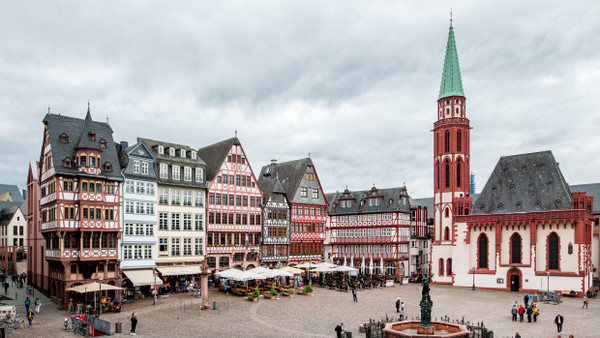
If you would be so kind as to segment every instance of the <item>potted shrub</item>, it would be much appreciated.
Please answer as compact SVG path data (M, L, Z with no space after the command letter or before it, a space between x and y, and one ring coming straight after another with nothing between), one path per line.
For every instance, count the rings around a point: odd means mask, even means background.
M291 289L287 292L289 293L289 298L293 298L295 293L295 289Z
M251 293L251 298L253 302L256 302L257 301L260 294L259 288L257 285L255 291Z
M275 300L276 296L278 296L278 292L275 290L274 285L274 283L271 287L270 294L270 298L271 300Z
M313 291L313 289L310 283L304 286L304 291L307 296L311 296L310 295Z

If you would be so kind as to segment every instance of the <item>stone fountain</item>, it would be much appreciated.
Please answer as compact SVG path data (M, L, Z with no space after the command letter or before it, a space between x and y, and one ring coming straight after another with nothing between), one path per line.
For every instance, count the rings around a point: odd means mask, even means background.
M430 290L429 284L432 274L422 280L422 298L420 302L421 316L421 321L404 321L388 323L383 330L385 338L400 337L431 337L431 336L448 338L451 337L469 337L469 331L465 325L439 321L431 322L431 313L433 305L429 292Z

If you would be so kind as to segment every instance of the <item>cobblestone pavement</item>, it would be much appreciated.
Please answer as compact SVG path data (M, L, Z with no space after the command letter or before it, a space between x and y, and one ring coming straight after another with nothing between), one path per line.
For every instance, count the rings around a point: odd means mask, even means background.
M137 336L159 337L334 337L334 326L340 322L356 337L365 337L358 330L358 326L370 318L379 319L386 316L395 316L395 299L400 296L406 306L405 314L409 317L419 316L420 283L390 288L358 291L358 303L353 303L351 292L340 292L316 287L312 296L297 295L292 299L285 297L276 300L262 299L254 303L232 295L226 295L215 290L210 290L210 302L218 301L220 310L198 311L200 299L183 294L160 298L157 306L152 306L152 299L144 299L123 306L124 312L117 314L111 313L101 316L105 320L122 322L124 334L128 335L130 327L129 317L134 310L139 318ZM494 337L512 337L517 330L523 337L557 337L554 316L560 312L565 318L562 338L572 334L576 337L598 337L597 321L600 317L600 299L590 299L589 309L581 309L582 299L564 298L560 305L538 304L540 315L537 323L511 322L510 308L515 301L521 302L524 294L489 290L475 290L447 286L431 285L431 297L434 303L432 315L433 319L445 316L472 322L483 321L486 326L494 331ZM59 310L45 298L41 298L43 302L41 314L35 316L33 329L15 330L15 336L10 331L8 336L25 337L74 337L62 329L65 312ZM14 303L19 306L18 312L23 315L24 289L22 293Z

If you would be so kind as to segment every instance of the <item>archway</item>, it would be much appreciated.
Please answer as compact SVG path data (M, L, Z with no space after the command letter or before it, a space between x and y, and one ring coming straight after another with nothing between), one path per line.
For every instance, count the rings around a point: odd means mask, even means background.
M522 282L522 273L519 268L513 267L512 268L508 270L506 279L507 281L507 290L509 287L510 291L516 292L519 292L521 288Z

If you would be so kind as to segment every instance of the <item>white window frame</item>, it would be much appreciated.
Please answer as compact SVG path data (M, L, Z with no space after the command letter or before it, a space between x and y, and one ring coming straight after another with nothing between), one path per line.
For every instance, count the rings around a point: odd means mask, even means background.
M147 175L149 171L149 163L147 162L142 162L141 173L145 175Z
M133 173L139 174L140 172L140 161L138 160L134 160L133 163Z
M164 163L161 163L160 166L160 172L159 174L161 179L167 179L168 177L168 165Z
M160 155L164 155L164 146L160 145L158 145L158 152Z
M197 158L197 152L195 151L191 151L191 158L192 160L196 160Z
M185 149L181 149L180 152L180 157L182 158L186 158L186 151Z
M175 157L175 149L174 147L170 147L169 150L169 156L174 157Z
M184 167L184 180L190 182L192 181L192 168L190 167Z
M172 179L175 180L180 180L180 167L177 165L173 165L172 168Z
M203 180L203 170L200 168L196 168L195 171L195 181L198 182L202 182Z

